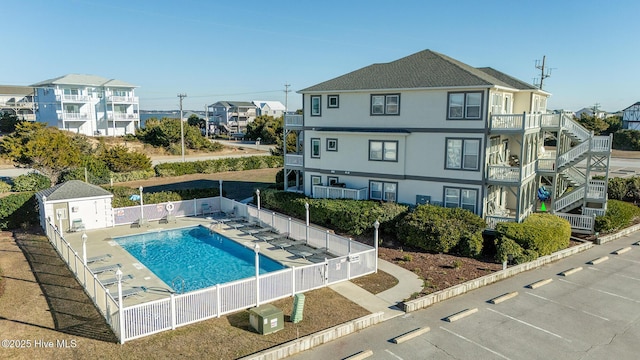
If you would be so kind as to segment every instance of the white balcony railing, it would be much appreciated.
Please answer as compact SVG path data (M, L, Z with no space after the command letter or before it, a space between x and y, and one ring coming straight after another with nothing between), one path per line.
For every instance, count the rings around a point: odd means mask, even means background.
M582 215L595 217L596 216L604 216L606 212L606 209L598 208L592 208L584 207L582 210Z
M535 175L536 167L536 161L534 161L522 167L522 179L526 179L531 176L534 175Z
M524 130L528 129L539 128L541 119L540 114L526 114L505 114L491 115L490 128L492 130Z
M86 95L59 95L55 97L57 101L78 102L88 102L90 99L90 97Z
M487 228L491 229L495 229L495 228L498 223L509 222L515 222L515 218L510 217L496 216L490 215L492 216L486 216L485 221L487 225Z
M111 102L124 103L135 103L139 102L139 98L134 96L109 96L107 100Z
M139 115L134 113L113 113L110 117L109 115L109 120L129 120L134 121L139 119Z
M331 186L313 185L313 197L316 198L339 199L366 200L368 193L368 189L366 188L354 189L338 187Z
M606 184L604 180L590 180L587 186L587 199L594 200L602 200L606 199L607 194L606 189L607 189Z
M285 115L284 117L285 127L302 127L303 125L303 116L301 115Z
M609 136L594 136L591 141L591 151L596 152L609 152L611 149L611 137Z
M489 165L488 172L488 179L494 181L515 182L519 182L520 178L520 167L515 167L500 165Z
M556 213L556 215L567 220L570 224L573 231L591 233L594 227L594 216L576 214Z
M555 159L547 158L541 158L537 160L538 168L539 171L554 171L555 169Z
M287 166L293 166L302 167L303 165L303 155L290 154L286 154L285 157L284 165Z
M76 113L64 112L59 118L66 121L75 121L80 120L84 121L89 119L89 114L85 113Z

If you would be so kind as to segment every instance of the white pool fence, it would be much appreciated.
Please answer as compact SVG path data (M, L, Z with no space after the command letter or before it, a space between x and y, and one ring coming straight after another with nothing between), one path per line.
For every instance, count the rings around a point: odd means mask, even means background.
M335 234L329 231L312 226L306 226L306 223L266 209L260 209L225 198L215 197L211 198L173 202L171 207L165 203L131 207L113 209L115 225L131 224L141 218L141 209L145 219L151 221L161 219L169 213L170 208L175 216L196 216L223 211L261 221L298 240L305 240L311 247L324 248L337 257L318 263L286 269L190 292L179 294L172 294L166 298L121 308L118 303L118 292L112 293L99 282L96 275L84 264L81 256L65 239L54 224L48 223L46 232L50 241L106 320L121 343L185 325L235 312L343 281L377 272L377 254L375 248Z

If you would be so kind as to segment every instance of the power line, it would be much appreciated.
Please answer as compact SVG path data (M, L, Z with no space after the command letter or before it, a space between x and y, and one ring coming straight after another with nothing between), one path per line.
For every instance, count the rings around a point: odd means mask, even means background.
M182 162L185 162L185 154L184 133L184 129L183 108L183 99L188 95L184 93L181 93L177 95L180 99L180 115L181 135L181 144L182 158Z

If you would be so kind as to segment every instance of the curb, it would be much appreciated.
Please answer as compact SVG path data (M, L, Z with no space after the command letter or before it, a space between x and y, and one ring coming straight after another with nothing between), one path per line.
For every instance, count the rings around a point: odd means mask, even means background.
M600 245L620 238L630 234L639 230L640 230L640 224L637 224L630 227L624 229L616 233L596 238L596 244Z

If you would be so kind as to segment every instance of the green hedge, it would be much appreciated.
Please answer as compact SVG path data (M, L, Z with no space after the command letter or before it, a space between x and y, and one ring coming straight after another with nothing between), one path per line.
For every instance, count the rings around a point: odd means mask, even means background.
M11 194L0 199L0 229L3 230L29 226L39 223L39 217L35 197L33 192L25 192L17 194Z
M283 166L283 158L280 156L252 156L250 157L226 158L213 160L209 160L190 162L164 163L155 166L155 170L157 175L162 177L188 175L186 174L205 173L209 174L219 172L248 170L266 168L274 168Z
M625 227L631 225L635 218L640 217L640 208L633 204L617 200L608 200L607 205L607 210L604 216L596 216L594 228L596 232L605 233L613 232Z
M507 255L512 255L514 263L520 263L532 260L540 256L548 255L554 252L568 247L571 234L571 228L569 222L552 214L540 213L530 215L523 223L498 223L495 228L496 236L497 260L501 262L507 260ZM514 251L515 246L520 248Z
M266 189L261 192L261 206L300 219L306 219L305 201L309 203L309 211L310 221L318 225L356 236L373 229L373 222L378 219L381 231L394 229L393 221L400 215L407 211L407 206L399 204L365 200L329 199L315 199L307 198L301 194L270 189Z
M138 171L125 172L117 173L111 173L111 178L114 183L131 181L144 180L155 177L156 174L154 170L140 170Z
M431 252L453 253L471 257L475 257L481 254L483 246L482 232L486 227L484 220L467 210L459 208L447 208L430 205L419 205L411 212L405 215L398 224L398 237L406 244Z
M219 196L219 189L215 188L208 188L204 189L189 189L148 193L143 193L143 204L154 204L172 201L178 201L205 198ZM140 189L122 186L112 186L114 187L105 186L104 188L114 194L112 205L115 208L139 205L139 201L134 201L129 199L131 195L139 195L139 190Z
M1 180L0 181L0 193L4 193L9 192L11 191L12 187L11 185Z
M37 191L46 189L51 187L51 183L50 179L46 176L34 172L26 174L17 177L13 180L13 184L12 189L14 192Z
M640 202L640 177L632 177L630 178L613 178L609 179L608 184L608 193L609 199L617 200L621 200L635 203Z

